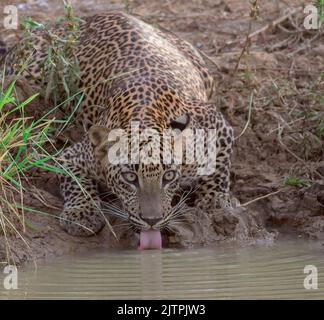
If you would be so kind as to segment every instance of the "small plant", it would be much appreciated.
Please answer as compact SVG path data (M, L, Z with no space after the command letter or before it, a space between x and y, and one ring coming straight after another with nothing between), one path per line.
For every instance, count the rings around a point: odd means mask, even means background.
M131 3L130 5L130 0L123 0L123 2L125 6L125 12L130 13L131 13L131 8L130 10Z
M324 138L324 117L323 117L321 118L320 118L318 122L315 126L315 130L318 137L320 138Z
M251 81L255 76L255 74L251 71L248 70L243 73L243 78L246 80Z
M259 17L260 13L259 1L257 0L251 0L249 1L250 3L250 17L253 19L257 19Z
M292 176L288 176L290 177L286 177L284 183L285 186L293 186L301 188L302 187L307 187L311 184L309 180L297 178Z
M324 22L324 0L316 0L315 3L315 5L318 11L318 15L321 22Z
M47 53L40 65L43 82L41 86L44 90L45 94L45 102L51 101L53 105L57 105L63 101L67 101L68 97L75 96L76 100L78 98L75 94L78 89L77 85L80 74L79 64L76 53L76 48L78 43L80 24L82 20L73 14L72 7L68 1L64 1L65 16L59 18L53 23L40 23L29 18L24 21L21 26L24 32L24 42L20 54L20 63L19 67L22 69L27 65L31 54L36 50L35 45L33 40L37 34L41 32L43 37L47 42ZM64 105L61 110L65 110ZM73 102L69 100L69 104Z

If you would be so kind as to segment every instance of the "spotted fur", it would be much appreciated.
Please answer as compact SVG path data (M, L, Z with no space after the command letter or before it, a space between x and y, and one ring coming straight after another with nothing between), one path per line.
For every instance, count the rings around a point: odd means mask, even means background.
M233 130L213 103L207 102L212 92L213 80L201 55L192 45L172 34L149 25L134 17L123 13L106 13L85 18L82 24L77 53L81 72L81 78L78 84L80 89L84 89L85 97L76 116L86 130L83 140L66 149L61 156L62 163L72 174L61 177L61 189L64 200L64 209L61 215L61 225L69 233L75 235L88 235L99 232L105 224L102 212L109 212L130 222L135 230L154 228L163 229L179 216L184 207L182 202L172 206L172 200L180 188L185 185L195 186L196 204L202 207L225 205L229 200L229 173L233 139ZM187 129L214 129L217 149L216 171L210 175L197 175L198 165L156 164L135 164L113 165L107 162L107 135L112 129L119 128L125 129L129 134L131 121L139 121L141 130L151 128L162 134L163 130L170 128L180 129L180 135ZM33 81L39 84L43 81L39 63L46 55L46 40L40 34L35 44L37 49L28 70L22 74L28 81ZM119 198L121 205L104 204L99 197L98 183L104 184ZM15 72L10 63L9 72Z

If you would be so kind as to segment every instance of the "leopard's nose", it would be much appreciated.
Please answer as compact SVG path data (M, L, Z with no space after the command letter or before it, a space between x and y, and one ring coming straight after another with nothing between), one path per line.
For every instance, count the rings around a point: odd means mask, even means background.
M159 222L161 221L161 218L141 218L151 226L154 226Z

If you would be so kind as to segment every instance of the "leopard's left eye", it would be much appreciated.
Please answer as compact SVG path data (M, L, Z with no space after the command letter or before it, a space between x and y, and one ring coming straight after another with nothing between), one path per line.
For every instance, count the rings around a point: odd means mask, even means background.
M173 170L170 170L166 172L165 173L163 177L163 182L168 183L172 181L176 178L177 174L177 172Z

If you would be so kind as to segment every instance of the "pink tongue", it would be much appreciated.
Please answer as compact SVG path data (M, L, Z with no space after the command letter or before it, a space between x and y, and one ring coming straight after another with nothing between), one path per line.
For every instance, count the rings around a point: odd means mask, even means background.
M162 241L161 232L158 230L149 230L147 231L141 231L140 236L140 244L139 249L143 250L150 249L162 249Z

